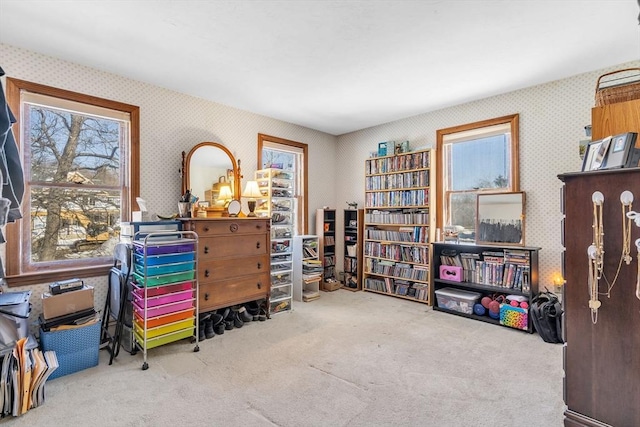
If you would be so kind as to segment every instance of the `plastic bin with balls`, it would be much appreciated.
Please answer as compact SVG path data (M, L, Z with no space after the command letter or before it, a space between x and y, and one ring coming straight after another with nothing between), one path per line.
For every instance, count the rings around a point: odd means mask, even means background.
M473 314L473 307L479 300L481 296L480 293L447 287L445 288L435 290L438 307L443 308L462 313L469 314Z

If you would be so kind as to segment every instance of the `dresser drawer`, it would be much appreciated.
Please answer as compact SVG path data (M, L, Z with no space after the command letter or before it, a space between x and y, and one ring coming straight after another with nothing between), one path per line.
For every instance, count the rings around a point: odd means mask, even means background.
M200 238L209 236L228 235L257 234L265 234L268 227L267 221L263 220L228 220L195 221L192 222L191 229L197 233Z
M254 235L240 235L231 237L227 236L208 237L200 238L198 248L200 262L215 258L236 257L241 256L266 255L268 250L268 236L264 234L256 234Z
M266 255L260 255L231 259L202 259L198 267L198 279L200 283L214 281L236 277L270 272L269 257Z
M200 284L199 289L199 311L204 312L245 302L265 298L269 292L269 274L265 273L260 275L246 276L240 278L223 280Z

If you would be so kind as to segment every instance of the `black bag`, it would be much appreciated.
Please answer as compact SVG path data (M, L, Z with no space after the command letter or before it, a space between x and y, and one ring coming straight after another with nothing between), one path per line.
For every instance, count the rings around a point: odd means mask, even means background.
M545 342L552 343L563 343L562 330L561 326L563 310L557 295L547 290L546 292L541 292L532 299L530 307L530 313L534 327Z

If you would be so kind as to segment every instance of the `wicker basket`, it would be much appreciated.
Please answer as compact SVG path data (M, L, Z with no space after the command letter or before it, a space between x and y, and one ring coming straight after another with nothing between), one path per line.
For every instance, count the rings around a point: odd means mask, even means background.
M599 107L605 105L633 100L640 99L640 68L629 68L603 74L597 79L595 94L595 105Z

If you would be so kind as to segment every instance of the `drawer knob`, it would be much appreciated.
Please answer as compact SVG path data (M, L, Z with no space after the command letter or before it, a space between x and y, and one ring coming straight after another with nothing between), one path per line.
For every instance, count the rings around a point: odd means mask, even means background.
M257 269L261 269L261 264L259 261L257 264Z
M261 289L261 283L259 282L256 284L258 289Z
M205 293L204 296L204 300L207 301L209 300L209 293Z
M256 244L256 249L259 249L260 248L260 244L259 240Z
M237 232L239 228L239 225L236 223L232 223L229 227L230 231L233 232Z
M210 230L208 226L205 226L204 228L204 232L208 232Z
M208 269L205 269L204 275L205 277L209 277L210 273Z
M208 254L209 253L209 249L208 246L204 246L204 254Z
M260 224L256 224L256 229L260 230L262 227Z

